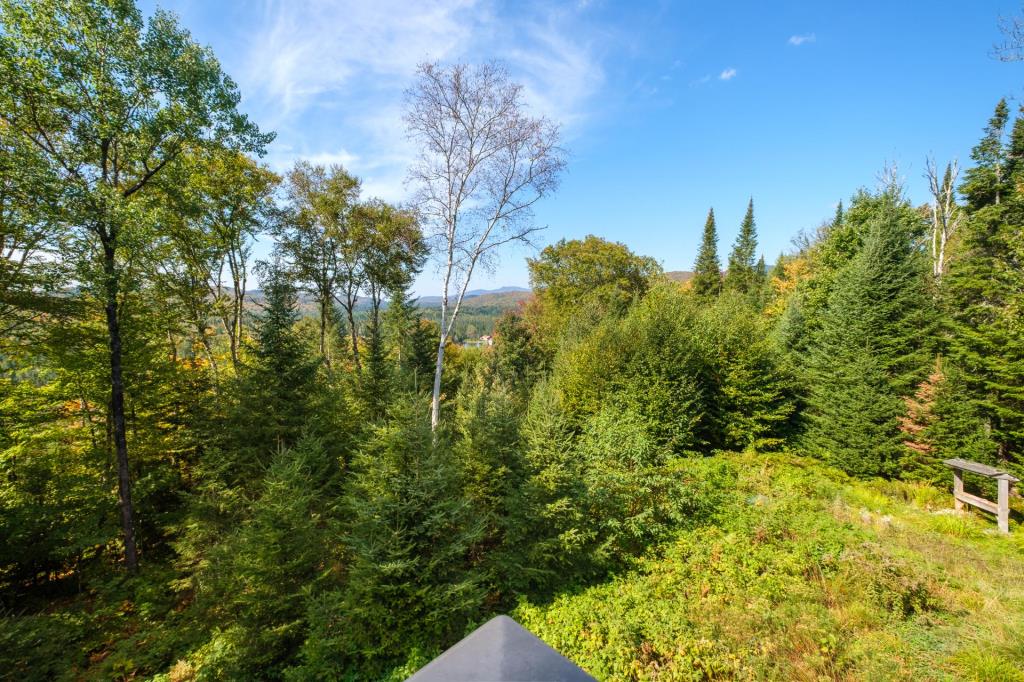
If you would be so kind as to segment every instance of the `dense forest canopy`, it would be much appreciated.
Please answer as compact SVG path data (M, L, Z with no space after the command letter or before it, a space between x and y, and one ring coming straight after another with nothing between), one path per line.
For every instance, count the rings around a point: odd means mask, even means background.
M416 199L398 206L365 195L359 178L344 168L299 161L280 175L260 159L274 139L240 112L237 85L171 13L144 16L131 0L0 0L0 671L21 679L402 679L492 614L510 611L601 677L612 679L912 679L924 666L967 679L1021 679L1023 629L978 634L986 596L963 597L907 558L877 541L875 525L926 523L921 505L945 505L946 458L963 457L1024 477L1024 116L998 101L966 166L928 164L931 201L914 206L892 171L875 188L855 189L830 218L769 267L758 247L756 201L736 189L746 214L724 259L713 208L691 237L700 247L692 279L670 280L656 259L596 236L559 240L527 259L532 289L510 299L466 296L474 273L503 247L535 233L531 206L554 192L567 161L555 123L533 115L503 66L423 64L408 93L406 123L421 152L411 173ZM989 552L997 571L1024 571L1019 542L998 547L967 521L932 521L962 539L958 552ZM445 286L438 306L417 307L412 282L431 257L441 262ZM1024 595L992 577L1004 594L1005 628L1024 627ZM454 342L493 333L494 345L472 348ZM275 244L267 259L253 257L260 236ZM951 647L940 661L926 647L940 639ZM873 636L900 643L871 655Z

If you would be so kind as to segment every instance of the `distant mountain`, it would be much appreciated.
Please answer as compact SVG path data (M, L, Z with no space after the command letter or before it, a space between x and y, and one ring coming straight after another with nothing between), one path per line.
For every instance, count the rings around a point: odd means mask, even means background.
M687 282L695 276L695 273L691 271L670 271L663 274L668 279L672 281L683 283Z
M505 286L497 289L489 290L480 289L467 291L462 307L482 307L486 305L510 306L515 303L528 297L532 293L530 289L514 286ZM417 305L422 308L440 307L441 303L441 296L421 296L416 301Z
M466 296L477 296L491 294L495 294L513 292L528 292L532 291L528 288L513 286L504 286L500 288L489 290L480 289L467 291Z
M518 303L531 295L531 289L515 286L504 286L493 290L479 289L467 291L462 309L477 309L491 307L502 310L514 308ZM306 292L298 292L298 307L301 315L316 315L317 311L313 297ZM257 308L261 307L265 300L264 293L260 288L246 291L246 296L249 306ZM413 300L419 308L439 308L441 303L441 296L423 296ZM368 309L371 301L367 298L360 298L356 306L358 310ZM388 306L386 300L382 307Z

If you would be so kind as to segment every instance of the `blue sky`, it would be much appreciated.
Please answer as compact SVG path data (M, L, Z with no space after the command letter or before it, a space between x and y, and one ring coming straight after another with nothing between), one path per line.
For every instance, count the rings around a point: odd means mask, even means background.
M364 180L364 194L399 202L407 195L403 180L412 152L400 122L403 95L418 62L502 59L525 88L531 109L560 122L571 159L559 192L538 207L537 220L548 226L539 243L593 234L625 243L637 252L656 257L667 270L691 269L708 206L716 208L723 258L734 238L748 198L753 196L762 252L770 263L799 230L816 226L859 187L872 186L886 162L896 162L913 201L925 202L924 160L931 153L941 162L958 157L964 165L995 103L1003 96L1020 104L1024 64L1002 63L991 57L1000 18L1022 10L1017 2L930 0L687 3L584 0L560 4L545 2L350 0L164 0L158 5L175 12L201 43L210 45L242 90L244 108L261 127L278 133L265 161L281 171L299 157L322 163L340 162ZM475 275L473 288L528 284L524 248L506 251L494 272ZM417 283L417 294L437 294L437 274L429 265Z

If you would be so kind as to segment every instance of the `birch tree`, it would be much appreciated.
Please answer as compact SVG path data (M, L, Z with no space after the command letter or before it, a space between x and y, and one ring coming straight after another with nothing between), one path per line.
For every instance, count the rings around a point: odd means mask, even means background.
M958 163L954 161L947 165L941 180L934 159L927 159L926 164L926 173L932 198L930 209L932 227L931 248L933 276L938 280L944 274L946 267L946 248L949 240L959 227L963 218L963 214L956 202L955 187L959 173Z
M419 146L419 156L408 174L428 237L438 258L442 277L440 332L436 357L431 410L431 428L436 430L440 417L440 393L445 346L451 334L475 269L491 265L500 247L515 242L527 242L540 227L534 223L532 209L536 202L556 189L566 158L559 144L559 127L544 117L530 117L524 102L522 86L511 81L508 71L497 62L479 65L423 63L418 70L415 83L407 92L405 120L409 137Z

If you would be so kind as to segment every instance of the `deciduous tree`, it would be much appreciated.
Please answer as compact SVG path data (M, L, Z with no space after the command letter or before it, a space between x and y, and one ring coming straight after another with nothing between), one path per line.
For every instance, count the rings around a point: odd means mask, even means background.
M512 82L506 68L492 62L477 66L458 64L447 68L435 63L421 64L415 85L408 91L405 119L410 137L418 144L421 152L409 175L417 190L416 200L442 263L441 328L436 357L431 412L432 429L439 425L441 380L445 348L475 269L488 261L503 244L526 240L540 228L532 222L532 206L555 189L566 159L559 145L559 128L546 119L528 116L521 86Z

